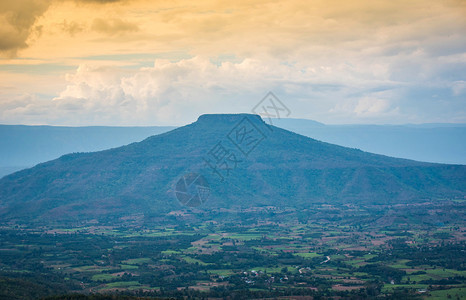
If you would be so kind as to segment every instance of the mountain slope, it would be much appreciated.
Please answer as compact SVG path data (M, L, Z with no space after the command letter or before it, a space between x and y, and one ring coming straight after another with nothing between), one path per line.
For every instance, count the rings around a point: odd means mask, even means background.
M26 218L30 219L45 218L69 219L114 216L136 213L163 213L182 207L173 195L176 182L186 174L192 172L202 174L209 183L211 196L202 208L242 206L273 205L305 206L308 202L338 202L395 203L443 198L462 197L466 194L466 166L425 163L377 155L317 141L276 127L266 125L259 116L241 114L237 115L203 115L194 123L126 146L98 152L70 154L32 168L9 175L0 180L0 219ZM206 160L212 165L216 165L218 174L207 164ZM215 158L223 157L219 164L215 164Z
M310 120L285 118L272 120L275 126L322 141L347 147L361 149L368 152L403 158L432 162L455 164L466 164L466 124L433 124L411 125L327 125ZM81 127L45 126L0 125L0 178L12 173L61 156L68 153L97 151L117 147L142 140L150 136L171 130L176 127L111 127L103 126Z
M326 142L347 147L354 147L370 152L391 156L433 162L452 164L466 164L466 124L431 124L409 125L331 125L319 123L311 120L297 119L277 119L272 122L278 127Z
M80 127L50 126L1 125L0 126L0 177L24 168L33 166L39 163L60 157L62 155L74 152L86 152L103 150L124 145L141 140L149 136L162 133L172 129L175 127L110 127L102 126Z

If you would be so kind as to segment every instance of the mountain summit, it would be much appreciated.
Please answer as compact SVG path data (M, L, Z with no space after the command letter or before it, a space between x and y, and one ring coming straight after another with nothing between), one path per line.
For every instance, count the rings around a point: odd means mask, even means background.
M73 153L2 178L0 182L0 219L13 220L48 218L57 219L85 219L141 213L164 213L182 208L190 200L179 195L195 193L200 210L214 207L246 207L266 205L302 207L312 202L339 203L355 202L376 204L399 203L462 197L466 196L466 166L426 163L377 155L314 140L267 124L258 115L244 114L213 114L200 116L196 122L127 146L91 153ZM194 184L198 189L189 190Z

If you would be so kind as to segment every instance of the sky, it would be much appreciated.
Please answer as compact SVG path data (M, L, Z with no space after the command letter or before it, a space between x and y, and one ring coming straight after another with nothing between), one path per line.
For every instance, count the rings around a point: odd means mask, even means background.
M230 113L251 112L269 91L273 92L290 111L288 117L311 119L330 124L347 124L466 123L466 1L460 0L346 0L228 1L86 0L0 0L0 124L95 125L141 126L150 125L181 125L195 121L199 115L206 113Z

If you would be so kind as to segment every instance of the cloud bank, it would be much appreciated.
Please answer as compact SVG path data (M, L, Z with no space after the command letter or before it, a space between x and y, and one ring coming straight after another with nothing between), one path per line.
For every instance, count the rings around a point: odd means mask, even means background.
M199 56L174 62L167 60L156 60L153 66L140 68L136 70L119 67L82 65L73 73L67 74L65 88L52 100L27 97L1 104L1 119L10 121L25 115L36 122L46 113L49 123L73 125L85 124L104 125L129 125L182 124L194 120L203 113L249 112L268 90L274 91L290 109L293 117L306 117L336 123L363 121L379 123L391 123L397 119L401 122L418 122L428 116L438 122L446 114L459 120L463 117L461 108L464 104L463 93L464 83L458 82L453 86L447 85L434 87L424 84L390 80L398 75L386 74L382 79L372 74L370 64L363 68L368 71L355 79L353 68L338 64L331 68L323 68L301 64L283 64L278 60L264 60L246 59L240 62L228 62L216 63L207 58ZM436 94L451 93L450 109L445 109L443 100ZM412 95L419 95L417 101L408 101ZM453 107L453 100L458 101ZM432 94L425 95L426 90Z
M145 0L108 1L86 0L60 0L43 1L23 0L23 5L1 4L0 16L9 25L0 29L0 50L9 56L20 55L18 59L0 62L0 74L4 88L0 93L0 123L29 123L127 125L182 124L195 119L200 113L249 111L269 91L273 91L291 108L293 117L309 118L331 123L351 123L466 122L465 84L466 62L466 8L464 1L412 0L377 1L359 0L350 2L338 0L305 2L296 0L284 1L265 0L224 3L205 1L156 2Z

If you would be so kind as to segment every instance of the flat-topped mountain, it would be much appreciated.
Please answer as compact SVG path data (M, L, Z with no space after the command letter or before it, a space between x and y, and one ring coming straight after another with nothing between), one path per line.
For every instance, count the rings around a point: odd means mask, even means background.
M7 176L0 180L0 218L4 220L17 219L84 219L140 213L164 213L183 207L175 196L175 190L179 188L178 182L187 174L193 173L203 175L211 196L199 209L240 206L244 207L266 205L302 207L311 202L351 202L381 204L437 200L466 196L466 166L426 163L378 155L317 141L267 124L258 115L244 114L201 115L196 122L159 135L152 136L140 142L121 147L98 152L68 154L59 158Z

